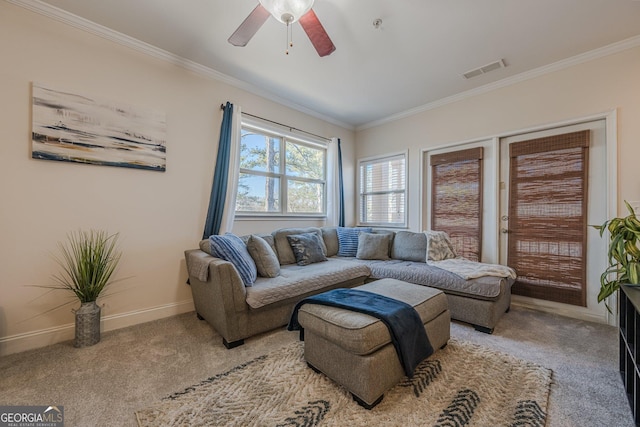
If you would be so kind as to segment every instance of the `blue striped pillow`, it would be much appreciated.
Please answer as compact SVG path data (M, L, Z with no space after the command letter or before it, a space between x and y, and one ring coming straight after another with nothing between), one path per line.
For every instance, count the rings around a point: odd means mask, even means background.
M358 245L358 238L360 233L365 232L369 233L373 231L371 227L348 228L342 227L338 227L337 231L339 247L337 256L355 257L357 253Z
M233 264L238 272L245 286L250 287L255 281L257 277L257 269L255 264L245 245L239 237L231 233L223 235L212 235L209 239L211 250L211 254L216 257L227 261Z

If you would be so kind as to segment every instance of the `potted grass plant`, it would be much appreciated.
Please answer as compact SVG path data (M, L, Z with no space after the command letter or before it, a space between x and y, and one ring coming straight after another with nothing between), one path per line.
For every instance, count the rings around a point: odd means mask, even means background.
M630 214L625 217L618 217L608 220L602 225L593 227L599 230L601 238L608 229L610 236L610 240L608 248L608 259L609 265L600 278L601 287L598 297L598 302L604 301L608 311L612 311L605 300L619 289L621 284L629 284L636 285L640 283L640 250L637 245L640 237L640 222L630 204L626 201L624 202Z
M121 258L121 253L117 248L118 233L110 234L105 231L100 230L80 231L68 233L66 242L57 244L61 255L53 257L63 270L52 277L56 283L50 288L70 291L76 296L80 303L80 308L75 311L75 347L84 347L96 344L100 339L100 320L101 308L97 304L97 300L111 282L111 277Z

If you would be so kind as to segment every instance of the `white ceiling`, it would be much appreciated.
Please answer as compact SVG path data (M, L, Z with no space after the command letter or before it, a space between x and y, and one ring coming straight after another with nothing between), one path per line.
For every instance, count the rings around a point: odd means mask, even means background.
M46 3L247 83L252 87L352 127L361 126L533 70L631 38L640 36L640 1L630 0L316 0L314 10L338 49L329 56L320 59L298 23L293 26L294 46L286 56L286 27L271 17L244 49L227 44L227 39L257 4L257 0L45 0ZM508 67L468 80L463 79L462 73L503 58ZM372 24L375 18L382 18L382 26L376 30Z

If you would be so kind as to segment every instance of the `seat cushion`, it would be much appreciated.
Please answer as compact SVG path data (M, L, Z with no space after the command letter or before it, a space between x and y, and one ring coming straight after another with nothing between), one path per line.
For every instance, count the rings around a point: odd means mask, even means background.
M488 276L467 280L458 275L427 263L396 260L381 261L377 260L366 260L352 259L351 262L367 265L371 269L371 279L392 278L416 284L432 287L442 290L448 294L454 294L481 300L494 301L502 297L504 290L509 288L514 280L498 277Z
M365 278L369 276L370 270L365 265L357 264L352 262L334 258L330 258L326 261L303 266L295 264L281 266L280 275L273 278L258 277L252 287L246 289L246 302L254 310L272 304L280 303L289 300L311 293L318 293L324 290L339 286L344 282L348 282L355 279Z
M363 355L369 354L390 343L391 339L388 329L383 322L376 318L365 314L338 308L314 304L304 304L299 310L299 321L304 329L308 329L354 354ZM394 279L383 279L354 288L375 293L399 300L412 305L418 313L424 324L429 322L448 309L447 299L444 293L438 290L424 286L411 284Z

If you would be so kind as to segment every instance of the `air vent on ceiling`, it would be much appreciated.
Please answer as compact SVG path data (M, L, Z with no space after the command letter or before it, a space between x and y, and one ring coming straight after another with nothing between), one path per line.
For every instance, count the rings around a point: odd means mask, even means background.
M503 59L499 59L501 60L496 61L475 69L469 71L464 73L463 76L468 79L484 74L497 69L507 67Z

